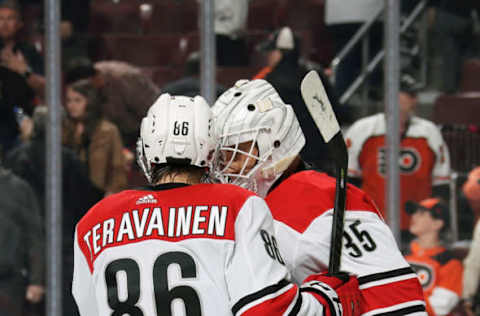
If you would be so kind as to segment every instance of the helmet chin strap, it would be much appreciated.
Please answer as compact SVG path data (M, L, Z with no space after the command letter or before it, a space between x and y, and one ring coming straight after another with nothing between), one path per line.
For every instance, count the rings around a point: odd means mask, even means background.
M269 166L260 170L260 172L257 172L254 181L254 191L260 196L264 198L268 193L273 184L278 180L284 172L289 167L296 157L298 155L293 155L284 158Z
M273 178L281 175L284 171L288 169L288 168L296 157L298 156L296 154L291 156L285 157L281 159L275 163L270 165L267 167L262 169L260 173L261 173L261 176L265 179Z
M281 173L274 176L275 177L269 178L264 178L259 174L261 173L257 173L258 177L253 182L254 187L253 190L257 195L263 198L265 198L273 184L274 184L281 175Z

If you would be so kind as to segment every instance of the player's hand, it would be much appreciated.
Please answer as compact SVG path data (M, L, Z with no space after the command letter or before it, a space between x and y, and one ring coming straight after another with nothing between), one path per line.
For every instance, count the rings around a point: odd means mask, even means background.
M39 285L29 285L27 288L26 294L26 298L29 302L33 303L37 303L40 302L43 297L45 291L43 286Z
M330 302L327 301L327 306L331 307L326 314L328 316L356 316L361 314L360 304L361 297L357 278L342 272L334 276L330 276L325 273L321 274L312 275L305 280L303 286L301 287L306 289L303 291L309 291L308 288L312 288L320 291L325 295L322 295L324 299L327 298Z

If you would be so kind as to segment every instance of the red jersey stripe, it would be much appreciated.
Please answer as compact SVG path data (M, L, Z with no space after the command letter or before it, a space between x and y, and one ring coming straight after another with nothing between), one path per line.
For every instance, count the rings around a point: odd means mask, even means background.
M415 278L405 280L368 288L361 291L362 295L362 313L366 313L378 309L384 308L408 302L421 301L424 299L422 290L418 285L418 280Z

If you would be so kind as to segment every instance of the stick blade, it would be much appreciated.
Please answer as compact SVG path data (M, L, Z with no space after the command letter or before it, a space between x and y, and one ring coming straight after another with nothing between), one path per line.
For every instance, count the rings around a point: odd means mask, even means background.
M301 93L307 107L325 142L327 143L340 131L340 127L336 118L320 77L316 71L312 70L303 78L301 85Z

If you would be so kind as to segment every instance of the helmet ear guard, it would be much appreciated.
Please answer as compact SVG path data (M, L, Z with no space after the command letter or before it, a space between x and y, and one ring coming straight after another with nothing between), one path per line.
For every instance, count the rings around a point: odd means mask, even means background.
M145 153L143 147L143 142L141 137L140 136L137 140L136 144L137 162L137 163L143 172L147 179L150 184L151 182L151 167L147 161L145 157Z
M171 96L167 94L162 94L149 109L146 116L142 121L140 129L140 136L137 142L137 162L150 183L152 182L152 166L161 164L206 167L209 154L213 149L212 128L212 117L210 108L204 99L198 95L194 98L182 96Z

